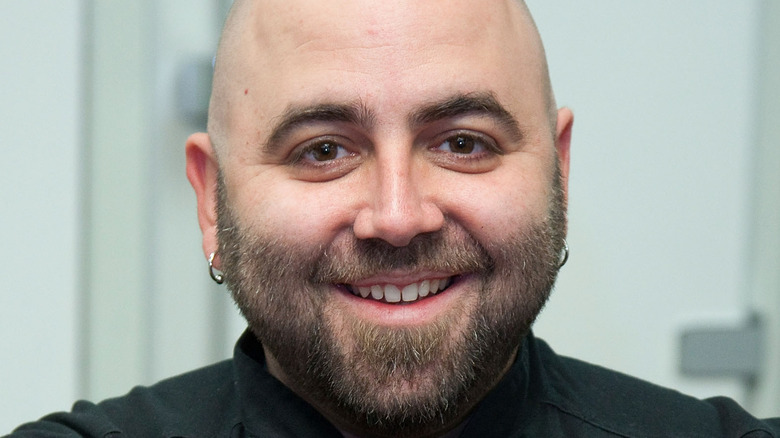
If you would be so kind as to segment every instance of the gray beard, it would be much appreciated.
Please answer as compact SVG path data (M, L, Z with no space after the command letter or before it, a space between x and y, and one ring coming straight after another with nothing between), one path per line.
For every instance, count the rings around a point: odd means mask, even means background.
M294 237L252 233L242 229L229 204L221 176L218 189L218 229L219 251L228 287L255 336L275 358L292 389L340 427L371 436L401 437L428 436L457 425L498 382L548 298L555 281L565 230L564 199L556 173L547 218L539 224L527 224L507 240L484 246L451 220L440 231L416 236L408 246L398 248L378 239L360 240L353 237L338 239L326 247L310 247L294 241ZM470 272L479 282L477 306L459 305L434 323L413 327L393 328L338 314L329 305L333 285L344 285L380 272L403 268L450 272Z

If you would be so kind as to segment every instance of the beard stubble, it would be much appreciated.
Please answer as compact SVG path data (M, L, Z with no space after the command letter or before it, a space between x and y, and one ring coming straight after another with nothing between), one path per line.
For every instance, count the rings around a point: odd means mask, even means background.
M540 223L526 224L502 241L481 244L463 228L449 219L441 230L416 236L406 247L396 247L377 239L359 240L350 234L324 247L311 247L268 231L252 233L242 228L229 203L221 175L218 186L218 230L219 250L227 284L249 327L285 373L288 386L327 416L334 415L339 426L377 436L400 437L427 436L458 423L499 380L547 300L556 279L565 230L565 201L557 171L553 178L548 213ZM413 327L382 326L342 313L331 304L334 285L344 285L375 274L397 269L467 272L478 298L471 303L458 303L437 321Z

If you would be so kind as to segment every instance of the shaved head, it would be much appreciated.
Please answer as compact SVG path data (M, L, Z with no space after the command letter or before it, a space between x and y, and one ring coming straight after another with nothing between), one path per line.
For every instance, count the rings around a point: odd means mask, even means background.
M296 35L295 40L302 45L316 40L323 28L341 26L336 15L343 16L350 27L363 26L350 32L354 35L373 35L375 43L381 44L382 39L390 36L382 33L392 26L382 26L386 18L378 15L384 9L373 2L349 0L334 2L323 2L308 0L235 0L225 23L217 52L212 92L208 116L208 131L218 153L228 141L231 113L237 96L246 90L245 84L255 81L263 82L262 71L256 71L251 76L246 66L248 52L264 58L260 63L271 70L278 59L288 55L278 44L286 36ZM491 7L485 7L485 1L466 1L453 2L408 2L409 14L397 14L394 19L400 21L408 19L407 29L411 28L421 41L425 41L425 35L415 21L426 17L425 10L461 9L465 17L474 18L473 9L488 17L490 11L504 17L488 18L489 22L500 20L505 28L503 34L506 45L512 46L512 40L524 48L522 68L534 71L535 86L543 93L550 132L554 135L556 124L556 104L550 80L544 48L534 21L525 2L521 0L498 0L489 2ZM401 3L389 2L385 7L403 11ZM324 27L312 24L311 16L326 22ZM295 50L295 45L285 45L290 50ZM473 33L483 29L471 29ZM372 18L372 11L378 16Z

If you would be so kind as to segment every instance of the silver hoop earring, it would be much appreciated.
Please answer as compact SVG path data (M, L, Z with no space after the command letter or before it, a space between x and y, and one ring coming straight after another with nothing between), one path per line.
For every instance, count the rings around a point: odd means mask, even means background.
M569 256L569 249L567 241L564 238L563 244L564 242L563 254L559 263L558 268L559 269L560 269L565 265L568 260Z
M221 285L224 281L224 275L221 273L217 274L213 265L213 261L216 255L216 252L212 252L209 256L208 260L208 264L209 274L213 281Z

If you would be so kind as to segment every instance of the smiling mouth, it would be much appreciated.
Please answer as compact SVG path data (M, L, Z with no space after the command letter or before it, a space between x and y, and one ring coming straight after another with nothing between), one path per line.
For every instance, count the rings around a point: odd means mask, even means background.
M445 290L451 286L455 280L455 277L449 277L438 279L428 279L400 287L392 284L380 284L368 286L362 286L344 285L347 290L354 295L365 299L393 304L398 303L413 303L437 294Z

